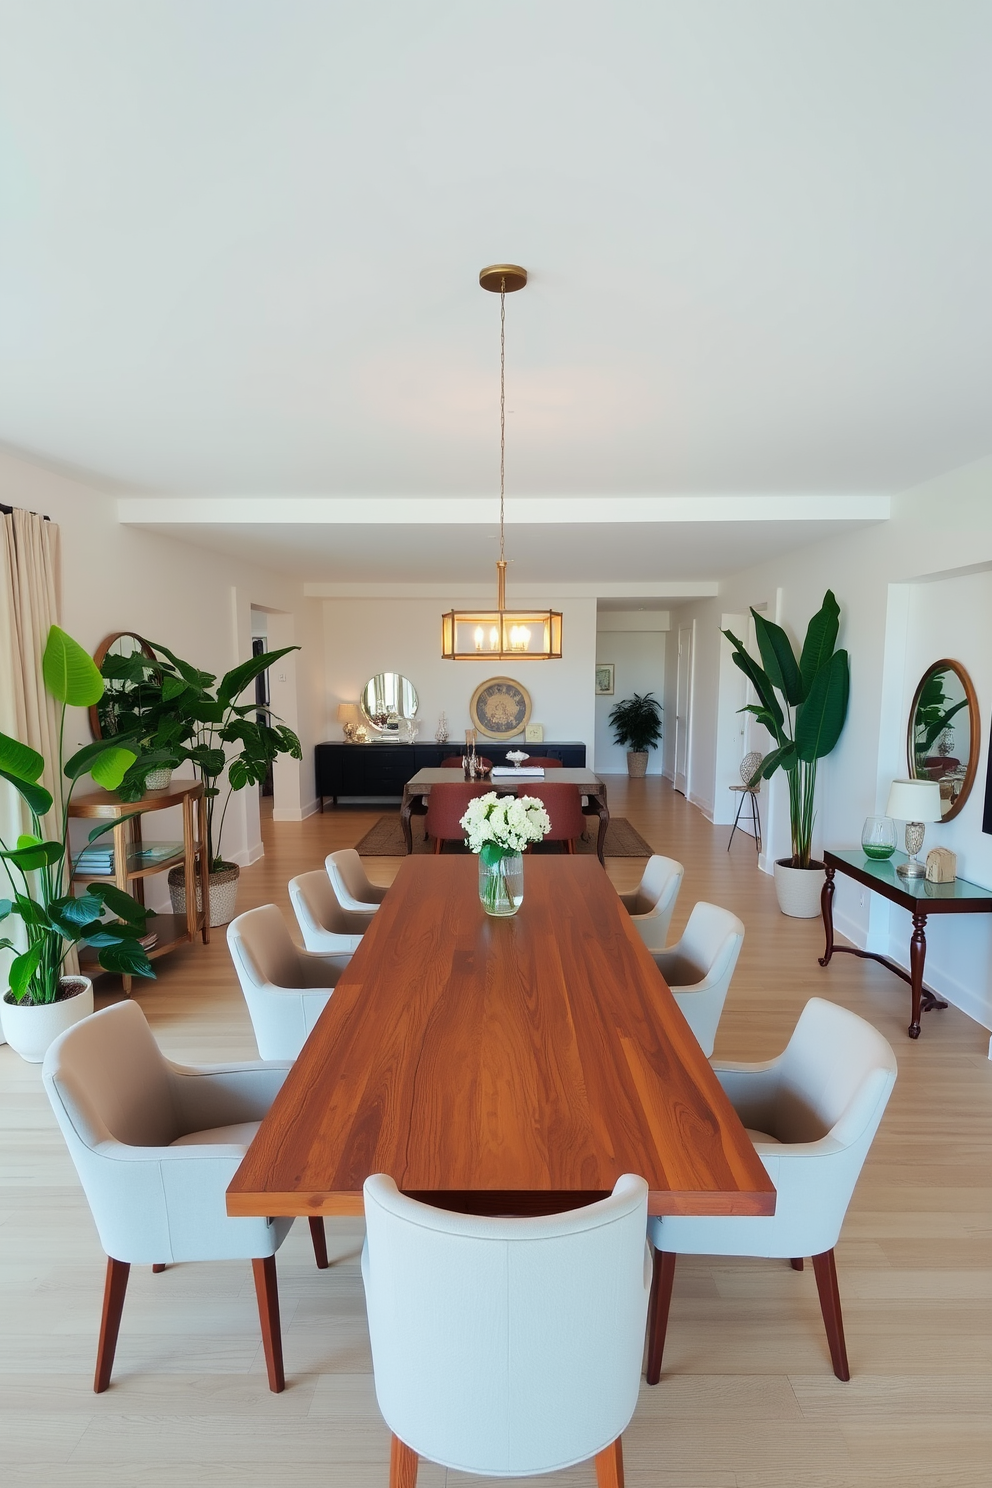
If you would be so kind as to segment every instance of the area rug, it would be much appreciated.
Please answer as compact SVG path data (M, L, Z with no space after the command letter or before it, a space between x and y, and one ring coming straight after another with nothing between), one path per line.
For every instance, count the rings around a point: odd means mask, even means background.
M404 856L406 851L398 814L382 815L375 824L356 845L358 853L365 856ZM654 851L625 818L615 816L608 824L605 846L605 857L648 858ZM433 853L433 844L425 840L423 833L423 817L415 816L412 820L414 854ZM591 817L587 840L577 839L576 852L582 854L595 854L599 821ZM467 852L467 847L453 843L446 843L444 853ZM538 845L533 851L559 852L560 844Z

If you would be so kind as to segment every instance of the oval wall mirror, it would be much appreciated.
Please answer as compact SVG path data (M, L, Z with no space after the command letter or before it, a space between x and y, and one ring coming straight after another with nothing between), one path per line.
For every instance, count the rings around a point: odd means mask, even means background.
M957 661L942 659L929 667L917 687L910 712L907 743L909 774L911 778L935 780L940 786L942 821L950 820L960 812L970 794L976 771L980 742L980 721L975 691L969 675Z
M95 739L108 737L119 732L118 720L121 712L134 710L136 705L140 712L140 699L136 696L137 686L133 678L125 675L128 670L127 661L138 654L154 662L154 653L144 638L134 633L120 632L108 636L95 651L93 660L99 670L104 671L104 664L108 656L115 659L108 671L119 671L120 675L105 677L105 691L103 697L89 709L91 730Z
M380 673L369 679L362 693L360 701L363 714L371 727L380 735L398 735L403 733L402 725L415 719L419 705L419 698L415 687L406 677L395 673Z

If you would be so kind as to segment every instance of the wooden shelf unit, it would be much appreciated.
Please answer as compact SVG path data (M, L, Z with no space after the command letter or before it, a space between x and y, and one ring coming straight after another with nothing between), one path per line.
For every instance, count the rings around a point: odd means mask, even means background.
M190 780L177 780L164 790L150 791L138 802L122 802L115 793L97 789L71 801L69 811L70 818L93 819L121 819L110 834L114 851L114 873L104 874L76 871L72 876L73 882L111 882L143 903L145 878L183 864L187 883L186 915L158 914L148 923L159 939L147 955L153 960L200 935L205 945L210 940L208 874L206 855L206 817L202 783ZM183 840L181 851L153 864L135 866L142 839L142 816L175 806L182 808ZM103 972L95 957L84 954L81 960L82 969L91 976ZM194 883L198 872L203 910L197 912ZM127 975L121 977L125 994L130 996L132 978Z

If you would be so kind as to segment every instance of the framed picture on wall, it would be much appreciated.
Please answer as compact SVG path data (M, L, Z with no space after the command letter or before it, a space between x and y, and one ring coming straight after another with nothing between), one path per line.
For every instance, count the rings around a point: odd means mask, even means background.
M597 663L595 669L595 694L605 696L614 694L615 663Z

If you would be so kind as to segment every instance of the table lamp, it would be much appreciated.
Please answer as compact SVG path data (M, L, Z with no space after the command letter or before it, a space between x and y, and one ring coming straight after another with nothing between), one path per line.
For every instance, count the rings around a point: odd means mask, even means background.
M343 702L338 705L337 717L342 726L346 739L350 742L354 742L355 730L360 721L360 714L358 704L354 702Z
M911 780L901 779L892 781L886 808L886 816L905 821L905 845L909 860L904 864L897 865L896 872L906 878L920 878L925 876L925 865L918 860L917 855L922 847L926 822L937 822L942 819L939 783L935 781L916 779Z

